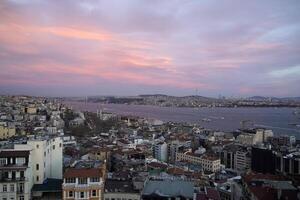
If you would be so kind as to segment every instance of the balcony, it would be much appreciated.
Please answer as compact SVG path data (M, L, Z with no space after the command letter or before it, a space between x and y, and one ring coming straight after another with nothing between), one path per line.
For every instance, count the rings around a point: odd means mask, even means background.
M0 165L0 169L24 169L28 168L28 165L26 164L7 164L5 165Z
M14 178L0 177L0 182L24 182L28 180L24 177Z

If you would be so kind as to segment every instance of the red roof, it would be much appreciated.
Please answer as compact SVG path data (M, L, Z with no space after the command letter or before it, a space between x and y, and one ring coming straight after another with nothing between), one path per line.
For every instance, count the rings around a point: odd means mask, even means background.
M97 177L101 177L102 175L101 171L99 171L101 170L96 168L86 169L82 168L82 169L69 168L69 170L68 168L64 174L64 178L74 178L78 177L80 178Z

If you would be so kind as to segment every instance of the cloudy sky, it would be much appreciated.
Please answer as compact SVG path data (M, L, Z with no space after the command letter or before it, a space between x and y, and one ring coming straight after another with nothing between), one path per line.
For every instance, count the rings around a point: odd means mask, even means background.
M250 96L254 95L277 96L300 96L300 0L253 0L249 1L191 0L105 0L101 1L93 0L0 0L0 93L59 96L104 95L129 95L159 93L174 95L189 95L218 96L219 94L227 96Z

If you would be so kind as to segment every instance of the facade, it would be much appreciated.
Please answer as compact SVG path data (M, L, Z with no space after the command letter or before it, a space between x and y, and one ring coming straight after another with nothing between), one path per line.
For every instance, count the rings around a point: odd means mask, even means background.
M153 157L161 161L166 162L168 159L168 147L167 143L163 142L159 142L161 143L154 144L153 149Z
M11 127L0 125L0 139L7 139L11 137L15 136L16 132L16 131L15 127Z
M32 138L27 141L27 144L16 144L15 149L31 150L32 158L32 168L33 184L42 184L47 178L58 179L62 179L63 159L63 141L61 137L46 138L43 137L39 138Z
M300 174L300 154L299 152L291 153L286 155L279 152L276 152L275 155L276 170L279 174L280 173L288 175L299 176Z
M79 168L68 168L64 174L63 186L63 199L66 200L75 200L79 199L94 200L101 200L102 198L103 188L104 184L103 173L101 169L99 168L89 168L87 169L83 168L77 169Z
M237 136L237 140L240 144L249 145L249 146L263 143L264 142L268 141L268 137L269 138L273 137L273 132L270 130L261 129L257 129L255 133L243 133Z
M12 149L8 150L1 150L0 153L0 200L27 200L31 199L31 193L30 195L32 185L31 176L32 176L31 165L31 160L30 151L26 150L22 151Z
M226 168L235 170L243 172L244 171L251 168L251 159L250 152L246 149L248 148L238 145L233 144L231 145L225 146L221 153L221 163L225 165Z
M202 166L203 171L205 171L216 172L220 170L221 164L220 159L216 157L206 155L200 156L191 152L179 153L180 152L176 153L176 161L185 161L190 163L199 164Z

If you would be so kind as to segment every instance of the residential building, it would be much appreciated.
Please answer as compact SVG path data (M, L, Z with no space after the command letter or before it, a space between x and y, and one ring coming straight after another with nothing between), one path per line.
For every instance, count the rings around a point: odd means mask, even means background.
M63 141L61 137L52 136L54 137L31 137L27 142L27 144L15 144L15 149L26 150L31 150L32 158L32 168L33 184L42 184L47 178L58 179L62 179L63 159Z
M168 147L167 143L163 142L159 142L159 143L154 144L153 149L153 157L161 161L166 162L168 159Z
M31 159L30 150L18 150L11 149L7 150L0 150L0 200L27 200L31 199L31 190L32 184L31 175L32 177Z
M0 125L0 139L7 139L11 137L15 136L16 132L16 131L15 127L12 127Z
M195 154L191 152L187 151L189 152L180 152L176 153L176 161L185 161L190 163L199 164L202 166L203 171L206 171L215 172L219 171L221 166L220 159L214 156L207 155L203 155Z
M73 168L68 168L64 173L63 186L62 184L63 194L63 200L75 200L79 199L94 200L102 200L103 197L104 179L106 175L106 170L105 163L100 163L92 161L85 161L81 162L77 162Z
M230 145L225 146L221 152L221 163L225 165L226 168L236 170L242 172L246 170L251 168L251 160L250 151L248 151L247 147L246 147L239 145L234 144L230 144Z

